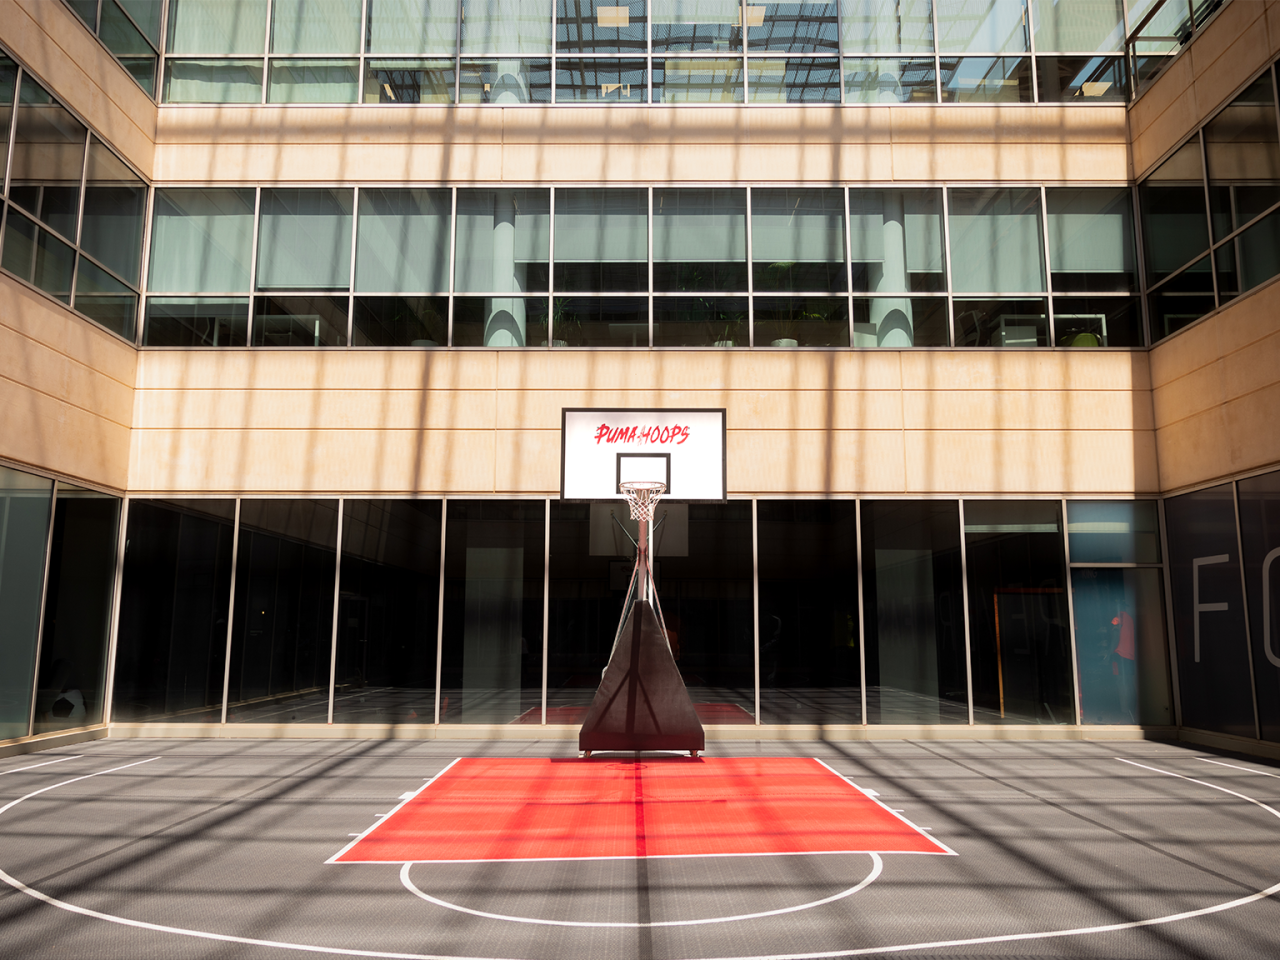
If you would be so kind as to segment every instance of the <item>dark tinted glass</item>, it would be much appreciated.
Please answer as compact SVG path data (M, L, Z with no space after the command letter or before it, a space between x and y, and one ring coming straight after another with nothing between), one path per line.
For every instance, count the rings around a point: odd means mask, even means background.
M540 722L543 636L542 625L545 501L451 500L448 504L440 716L441 723L493 723Z
M1059 503L1052 501L966 501L965 526L975 722L1073 724L1075 716L1063 538Z
M553 316L553 335L556 346L647 347L649 339L648 302L646 298L604 297L596 298L556 298Z
M1028 348L1049 345L1047 305L1045 300L958 300L954 301L955 319L955 346Z
M840 347L849 345L848 302L843 298L821 297L759 297L754 303L754 346L795 347Z
M1280 740L1280 473L1270 473L1239 481L1239 505L1246 588L1257 691L1259 716L1263 738L1273 741ZM1208 614L1205 626L1220 614Z
M853 346L859 348L945 347L949 345L947 303L946 298L911 298L884 297L880 298L853 298Z
M60 483L57 493L40 650L40 659L33 733L40 733L97 723L102 720L106 660L112 605L120 499Z
M1241 584L1241 573L1232 485L1228 484L1165 500L1171 588L1182 722L1185 726L1249 737L1256 736Z
M436 675L437 613L439 595L441 502L437 500L390 501L344 500L341 578L334 714L334 722L433 723Z
M1205 257L1171 279L1148 297L1148 309L1151 327L1151 340L1155 342L1183 328L1216 308L1210 257ZM1234 259L1229 259L1225 265L1234 274ZM1229 246L1223 256L1231 257Z
M149 346L200 347L233 346L245 346L247 342L248 299L150 297L147 302L147 313L143 333L143 345Z
M113 694L113 721L131 722L154 721L220 722L233 540L234 500L161 501L136 499L130 502Z
M327 721L332 637L337 509L337 500L242 500L229 680L228 722L323 722Z
M453 302L454 311L451 346L523 347L547 346L548 332L548 301L546 296L534 298L504 297L500 298L456 297Z
M75 262L75 253L73 248L10 206L7 216L2 258L0 264L5 269L64 303L70 303L72 280Z
M747 299L743 298L717 298L655 297L653 301L654 327L654 346L745 347L749 345L748 317Z
M76 291L73 305L76 310L130 341L134 341L138 295L121 281L81 255L76 277Z
M7 167L9 145L8 136L13 113L13 101L17 76L17 65L7 56L0 54L0 168Z
M862 501L863 558L868 720L877 723L967 723L968 707L961 580L959 512L955 501Z
M1207 249L1209 244L1202 165L1198 138L1193 138L1167 160L1139 186L1139 195L1148 283L1158 282Z
M24 75L20 92L10 176L9 194L11 199L68 240L75 242L85 147L86 128L65 108L28 75Z
M1205 148L1210 186L1210 201L1214 236L1217 240L1249 221L1280 200L1280 146L1271 76L1269 70L1204 127Z
M254 346L287 347L325 347L346 345L348 297L310 296L290 296L255 297L252 340Z
M854 501L758 501L761 723L858 723L861 719L860 661L857 592L857 543Z
M1108 346L1113 347L1133 347L1143 345L1142 322L1138 298L1055 297L1053 301L1055 316L1055 333L1057 346L1084 347Z
M358 297L355 301L352 341L354 346L406 346L423 347L446 346L448 342L448 302L446 297Z
M28 735L40 616L40 608L53 481L0 466L0 514L5 521L0 530L0 620L5 626L0 632L0 662L6 665L0 673L0 738L7 739Z
M90 139L81 240L81 247L129 283L137 285L139 278L146 199L146 185L100 141L95 137Z
M1129 98L1123 57L1100 57L1042 56L1037 58L1040 102L1124 102Z
M1032 102L1033 94L1030 57L966 57L958 59L944 59L940 61L941 102L971 103Z

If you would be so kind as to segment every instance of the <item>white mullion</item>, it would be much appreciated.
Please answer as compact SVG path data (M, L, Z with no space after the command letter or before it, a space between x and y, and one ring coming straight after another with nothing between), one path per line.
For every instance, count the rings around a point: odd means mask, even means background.
M547 721L548 670L549 656L549 582L551 539L551 498L546 498L545 503L544 532L544 565L543 588L541 688L541 724L545 726Z
M436 637L437 641L435 683L434 723L437 727L441 721L441 690L442 668L443 633L445 598L447 516L448 496L441 497L441 525L439 559L439 577Z
M752 206L752 191L751 187L745 187L745 249L747 272L748 315L748 348L754 348L754 277ZM746 29L744 24L744 44Z
M345 347L349 350L353 346L354 320L354 293L356 274L356 262L360 197L361 186L356 185L352 192L351 234L348 295L348 315L346 343Z
M955 327L954 288L952 276L952 261L950 249L949 190L945 185L941 190L942 203L941 207L942 249L944 260L944 275L946 290L947 312L948 346L953 348L958 346Z
M230 673L234 632L236 585L238 570L238 559L241 512L241 498L237 497L234 502L230 579L227 608L227 624L224 659L224 673L222 689L220 724L226 725L227 721Z
M965 527L965 500L958 499L961 571L961 586L967 692L968 700L968 725L974 726L974 696L972 652L970 618L966 536Z
M761 725L761 689L759 605L760 593L759 577L758 510L758 498L752 497L751 502L752 545L753 611L753 662L754 684L754 717L756 726Z
M248 313L246 325L246 348L253 347L254 329L254 314L256 303L259 246L259 238L261 231L261 201L263 188L259 186L254 188L254 209L249 282Z
M857 620L860 675L860 721L863 726L867 726L869 722L867 707L867 680L866 676L865 601L862 532L862 499L858 497L855 501L855 561L857 608L858 615Z
M121 498L117 530L117 541L115 555L115 568L113 578L111 611L109 617L107 657L102 698L103 708L101 719L102 724L110 724L113 707L113 692L118 645L123 579L123 571L128 543L127 531L130 497Z
M454 307L456 296L455 286L456 254L457 212L458 188L455 186L450 188L451 196L451 213L449 231L448 284L446 346L450 348L454 347L453 322L455 311Z
M134 334L134 342L138 347L142 344L145 319L145 309L150 263L151 242L154 212L155 188L148 186L146 190L146 201L144 205L144 217L142 247L137 285L138 291L138 303L135 309L136 327Z
M1081 681L1080 677L1074 604L1074 583L1072 577L1072 566L1069 536L1068 501L1064 497L1061 501L1061 518L1065 563L1065 583L1068 610L1069 644L1070 649L1074 699L1073 710L1076 725L1083 725Z
M333 606L331 622L331 650L328 689L327 724L332 726L334 712L337 650L339 621L341 567L343 539L344 511L345 498L338 498L338 509L335 554L335 567L333 589Z
M1043 247L1042 267L1044 271L1047 308L1046 318L1048 331L1048 347L1053 348L1057 346L1054 309L1052 277L1052 259L1050 253L1050 238L1047 221L1048 217L1047 194L1046 189L1042 183L1038 188L1041 209L1040 214L1042 233L1041 237Z

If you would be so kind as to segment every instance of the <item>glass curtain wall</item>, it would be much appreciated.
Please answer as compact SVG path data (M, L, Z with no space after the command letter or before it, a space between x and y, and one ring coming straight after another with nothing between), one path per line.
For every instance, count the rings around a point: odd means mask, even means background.
M755 5L734 0L635 0L622 4L557 0L472 0L435 5L418 0L366 0L328 0L170 0L163 89L166 102L299 102L380 104L602 104L739 103L758 104L1082 102L1124 102L1129 90L1123 51L1125 17L1121 0L937 0L839 0ZM139 45L138 71L145 66L145 43ZM107 7L127 0L100 0Z
M1280 741L1280 471L1240 481L1238 486L1240 532L1242 539L1246 597L1256 686L1258 715L1261 738L1271 741Z
M0 634L0 734L0 740L27 735L32 715L32 679L35 671L40 625L40 611L54 482L47 479L0 466L0 621L5 625Z
M163 0L68 0L68 5L116 58L124 69L150 97L156 98L156 76L159 57Z
M441 500L349 500L344 501L334 714L334 722L434 723L435 717L438 612L440 589Z
M129 505L113 692L113 721L220 722L222 711L236 503L232 500L134 500Z
M966 501L963 506L973 682L974 718L976 723L1076 723L1076 715L1061 505L1054 501Z
M760 723L858 724L862 718L857 556L856 501L780 500L757 501L759 557L759 641Z
M231 646L229 655L227 721L260 723L327 722L328 712L338 514L338 500L245 499L241 503Z

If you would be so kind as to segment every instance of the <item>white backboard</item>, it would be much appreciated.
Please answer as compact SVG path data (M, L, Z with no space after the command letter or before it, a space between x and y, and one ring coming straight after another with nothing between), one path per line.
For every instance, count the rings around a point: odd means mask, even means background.
M561 500L622 500L617 483L628 480L659 480L667 484L666 498L686 502L724 502L727 488L725 449L726 428L725 409L562 408Z

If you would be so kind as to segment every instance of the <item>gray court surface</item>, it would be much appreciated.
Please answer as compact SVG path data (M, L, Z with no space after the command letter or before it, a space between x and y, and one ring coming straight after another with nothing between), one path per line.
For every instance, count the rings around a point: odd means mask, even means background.
M0 958L129 958L448 957L562 960L876 956L931 957L1280 958L1280 793L1280 768L1263 762L1157 742L1005 742L711 743L708 755L817 756L954 850L957 856L869 854L413 865L325 864L341 848L458 756L575 756L567 742L159 741L108 740L0 761Z

